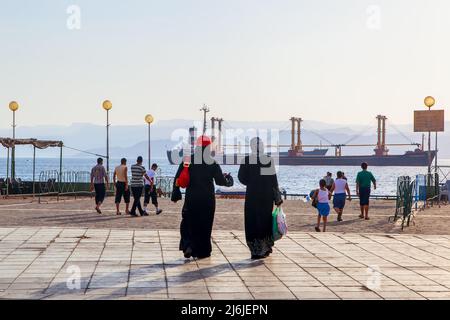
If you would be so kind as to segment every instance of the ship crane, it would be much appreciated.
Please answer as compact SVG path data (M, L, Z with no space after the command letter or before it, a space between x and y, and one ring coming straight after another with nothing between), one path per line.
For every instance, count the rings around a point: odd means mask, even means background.
M291 131L291 144L269 144L266 146L273 150L280 150L280 148L287 148L288 152L284 151L278 152L277 156L279 160L280 165L292 165L296 166L307 165L355 166L363 162L368 162L372 165L377 166L423 166L428 165L430 160L428 155L423 151L424 139L422 135L422 144L413 142L403 134L398 132L410 142L408 143L386 143L386 123L387 117L379 114L376 118L378 122L377 139L376 144L367 143L361 144L350 143L369 129L366 129L358 134L354 135L348 140L343 143L334 143L321 135L312 131L310 132L320 138L320 144L303 144L301 137L302 130L301 126L303 119L295 116L290 119ZM241 156L244 156L248 151L248 142L242 144L235 135L235 144L224 144L225 138L222 132L222 125L228 126L222 118L211 117L211 133L212 147L218 160L223 161L224 164L237 165L241 162ZM362 155L342 156L342 150L345 147L373 147L375 153L371 155ZM185 156L186 148L178 148L166 151L170 164L180 164L181 159ZM390 146L417 146L416 150L407 152L403 155L392 155L388 154ZM194 152L197 136L196 127L189 128L190 147L191 145L190 155ZM209 109L205 104L201 110L203 113L203 135L207 130L207 115ZM329 148L335 148L335 156L325 156ZM226 153L224 149L231 146L236 151L233 153ZM244 153L240 153L243 146L245 147ZM316 148L311 151L305 148ZM434 159L435 150L431 155ZM393 124L392 126L397 131L398 131ZM326 143L322 145L322 140Z
M342 147L374 147L375 155L378 156L387 156L389 150L386 148L389 146L393 147L404 146L415 146L420 149L424 146L419 143L386 143L386 123L387 117L379 114L376 118L378 122L377 135L377 144L351 144L347 143L339 144L335 144L318 134L314 133L329 143L330 144L303 144L301 138L301 124L304 119L297 117L293 117L290 119L291 123L291 144L287 145L285 144L267 145L268 148L290 148L288 152L290 156L302 156L304 153L304 148L335 148L335 156L339 157L342 156ZM219 150L221 150L228 147L241 149L242 145L240 144L221 144L221 126L219 129ZM220 121L219 123L220 127L223 119L213 118L211 120ZM214 125L212 121L212 129Z
M205 103L202 108L199 110L203 112L203 136L206 132L207 128L207 122L206 117L208 112L210 112L210 110L209 108Z

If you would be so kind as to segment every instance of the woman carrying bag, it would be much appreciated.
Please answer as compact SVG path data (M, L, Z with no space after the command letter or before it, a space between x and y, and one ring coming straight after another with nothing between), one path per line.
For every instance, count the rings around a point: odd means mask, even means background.
M211 153L211 141L209 137L205 136L200 136L197 141L194 153L188 160L180 164L175 177L172 201L176 202L181 199L181 195L180 188L186 188L185 200L182 211L182 219L180 227L181 240L179 248L184 254L185 258L193 257L200 259L210 257L212 249L211 240L211 235L213 226L215 210L215 185L230 187L233 185L233 178L228 174L223 174L221 168L214 160Z
M246 241L251 253L251 259L260 259L268 257L272 252L272 248L274 244L273 231L273 220L272 213L274 205L281 206L282 202L281 195L278 185L277 177L274 164L272 158L264 153L264 145L259 137L251 139L251 147L252 153L246 157L240 166L238 176L241 183L247 186L245 202L245 225Z

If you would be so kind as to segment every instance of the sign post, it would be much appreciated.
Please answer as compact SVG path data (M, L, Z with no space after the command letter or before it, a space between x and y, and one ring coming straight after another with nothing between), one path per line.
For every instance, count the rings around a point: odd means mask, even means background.
M435 145L435 179L437 179L437 167L438 163L437 160L438 144L437 140L438 132L443 132L445 129L444 114L444 110L430 110L435 104L435 99L431 96L429 96L424 99L424 103L428 110L424 111L414 111L414 132L428 132L428 174L427 185L431 187L431 167L432 163L431 140L431 132L436 132ZM438 186L439 181L435 181L436 188L440 187Z

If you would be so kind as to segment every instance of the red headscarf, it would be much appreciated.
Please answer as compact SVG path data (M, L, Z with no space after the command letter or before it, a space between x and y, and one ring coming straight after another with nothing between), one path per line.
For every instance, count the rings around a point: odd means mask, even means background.
M207 136L205 135L199 136L196 142L196 146L206 147L210 145L212 143L211 139Z

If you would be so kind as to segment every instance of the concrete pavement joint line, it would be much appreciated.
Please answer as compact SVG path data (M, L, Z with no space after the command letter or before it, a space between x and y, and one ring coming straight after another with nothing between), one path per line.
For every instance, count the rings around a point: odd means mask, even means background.
M253 300L255 300L255 296L254 295L248 288L248 287L242 277L237 271L234 267L233 265L220 247L214 239L213 237L212 239L213 243L217 246L218 250L220 251L222 255L226 260L236 275L238 276L242 283L246 288L249 293L252 297ZM236 235L231 231L230 230L230 234L234 237L238 239L240 238Z
M395 263L386 259L383 257L373 253L374 252L368 251L368 250L357 245L356 243L351 243L354 245L360 249L361 249L367 253L375 257L377 257L390 262L391 263L395 264L401 268L403 269L404 268ZM396 283L401 287L408 290L408 291L412 291L406 286L398 282L397 279L383 273L384 277L385 276ZM369 268L371 267L367 264L356 260L349 255L342 253L342 255L343 255L354 261L362 264ZM339 237L345 241L347 241L347 240L339 236ZM325 243L328 246L335 250L337 250L332 247ZM373 242L375 242L371 239L367 239L369 240ZM317 239L320 241L320 239L316 238ZM364 235L359 235L362 236Z
M18 276L14 278L14 279L8 286L5 291L7 291L12 285L28 268L38 257L42 255L42 254L45 250L41 252L20 272ZM38 229L29 237L25 240L13 251L8 255L8 257L15 252L18 248L25 243L40 231L40 228L36 228ZM13 232L16 232L24 228L18 228ZM4 261L3 259L2 262Z
M430 278L424 274L420 274L417 272L411 269L411 267L402 267L412 272L421 277L423 277L432 282L437 286L441 286L441 284L440 284L431 278ZM411 259L423 262L424 263L429 264L428 262L411 257L413 256L408 256L397 250L393 248L389 248L389 250L399 253ZM422 250L418 247L413 247L415 251L416 250L420 250L428 254L434 255L442 258L441 256L436 255L433 253L423 250ZM406 245L410 247L412 247L409 243L405 242L400 239L396 237L395 240L401 242ZM437 268L444 271L448 271L448 270L436 265L429 265L435 268ZM384 245L376 240L372 240L375 242L379 244ZM444 259L449 260L445 258L444 258Z
M212 298L211 293L207 284L206 277L203 277L202 275L202 280L206 287L207 292L210 299L212 300ZM198 272L201 276L201 269L197 259L194 259L194 261L198 269L198 270L195 271Z
M129 267L128 271L127 284L126 288L125 289L125 296L127 296L128 292L129 285L131 276L131 272L132 266L133 256L135 244L135 230L133 230L132 240L131 255Z
M319 241L323 244L327 246L334 251L338 253L342 256L346 257L352 260L353 262L365 265L366 267L370 268L370 265L368 265L362 262L356 260L352 257L344 253L338 251L327 243L323 241L317 237L311 236L315 239ZM343 273L350 278L359 283L361 283L362 282L353 277L349 274L337 267L333 266L332 267L339 271ZM361 284L365 287L371 292L375 293L378 296L383 299L384 299L381 295L367 287L365 284ZM338 235L333 236L337 236L344 241L348 241L347 240ZM374 255L370 252L365 251L368 253L372 255ZM351 244L355 246L357 245L353 244ZM318 258L322 260L324 259ZM398 282L394 280L394 281L398 283Z
M9 229L9 232L4 235L0 238L0 242L1 241L15 231L17 228L6 228L4 229Z
M63 269L64 267L67 263L74 252L77 248L83 238L86 234L88 230L86 228L83 234L76 243L76 244L73 248L70 253L65 260L61 267L55 274L52 278L48 286L47 287L44 292L45 292L49 289L51 285L58 275ZM60 233L56 236L53 238L55 239L59 238L64 231L65 229L63 228ZM50 246L46 247L49 248L49 247ZM51 293L50 297L52 295Z
M20 278L33 263L46 251L46 250L47 249L43 250L30 262L25 266L24 266L22 270L11 282L5 290L6 291L14 284L16 280ZM29 239L30 239L39 232L39 228L37 231L26 240L25 240L17 247L14 250L11 254L12 254L17 250L19 250L22 245L26 244ZM16 231L20 230L20 228L19 227Z
M414 292L418 295L428 300L429 299L419 293L412 290L407 287L408 286L403 285L396 280L396 279L391 277L384 273L380 269L380 273L383 273L383 275L393 280L401 285L405 287L410 291ZM407 267L403 267L394 261L392 261L377 254L370 251L372 254L378 257L386 260L394 264L398 267L400 268L409 270ZM382 245L383 247L387 247L385 245L377 241L373 240L362 234L361 236L367 239L375 242ZM409 271L411 271L415 273L417 275L421 277L424 276L412 270ZM359 247L364 250L368 250L367 249L360 247L362 246L356 245ZM412 257L406 256L404 254L400 254L406 257L410 258ZM393 251L393 250L389 248L389 250ZM412 259L419 261L413 258ZM432 282L436 283L435 281Z
M168 278L167 274L165 261L161 238L160 231L157 231L158 239L161 252L161 258L162 266L164 271L164 275L166 287L166 295L168 299L169 297L169 293Z
M427 253L427 254L431 254L444 259L449 260L447 257L448 256L442 256L426 250L421 248L422 247L414 247L415 249L420 250ZM436 244L432 242L425 238L420 237L416 235L414 235L414 237L423 241L425 241L433 245L438 245L443 248L448 249L450 249L450 247L443 246L439 244ZM408 243L400 239L401 242L408 244ZM438 268L440 268L439 266Z
M324 287L328 289L334 293L335 292L330 289L329 289L327 285L323 282L316 276L312 274L299 265L299 264L287 256L280 250L279 250L281 254L285 256L288 259L295 264L305 272L312 277L317 281ZM288 240L289 239L301 247L319 260L332 267L335 268L335 267L328 263L328 262L321 258L316 256L316 254L308 249L304 246L299 243L294 239L287 236ZM309 236L314 239L316 239L310 235ZM342 300L338 295L339 300Z
M4 257L1 259L0 258L0 263L2 262L11 254L19 247L23 244L23 243L21 244L17 247L13 249L11 249L10 253L9 253ZM1 244L1 241L14 232L20 228L12 228L12 230L5 235L0 241Z
M288 286L286 286L284 282L269 268L268 268L266 264L264 264L265 268L271 272L277 280L279 280L289 291L296 299L296 296ZM244 244L240 237L237 237L238 240L245 246L247 245L245 244ZM281 254L287 258L281 250L277 249Z
M103 242L103 247L97 261L95 265L95 267L91 275L84 291L84 294L86 294L88 290L92 280L96 271L100 261L104 252L108 241L110 237L111 233L112 230L110 229L104 243Z

